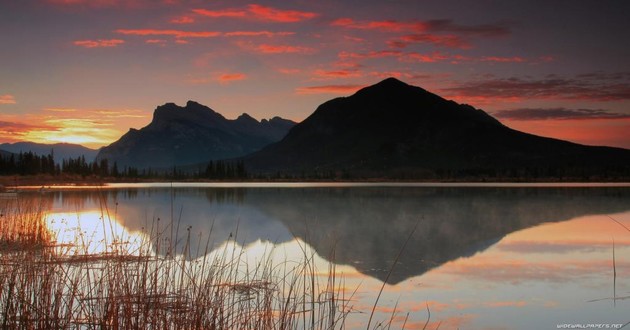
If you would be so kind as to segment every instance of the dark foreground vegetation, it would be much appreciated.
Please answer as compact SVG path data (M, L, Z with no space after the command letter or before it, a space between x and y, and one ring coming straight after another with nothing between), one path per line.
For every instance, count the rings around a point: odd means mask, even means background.
M39 205L28 205L18 199L10 203L3 203L0 221L0 328L5 329L296 329L329 329L344 328L346 318L352 310L350 296L346 296L342 279L338 278L333 265L328 270L317 270L313 262L313 252L304 251L304 263L287 262L279 264L271 262L270 257L264 258L255 265L243 267L244 257L233 242L220 253L209 256L210 237L205 246L190 246L191 228L180 228L175 224L161 225L159 219L147 227L143 233L146 238L139 241L123 236L106 237L103 242L94 242L79 234L73 243L58 244L54 237L65 233L51 231L47 225L45 212ZM174 242L168 234L175 230L188 230L189 240L185 242ZM107 210L103 210L102 223L104 228L113 225L108 223ZM101 252L90 252L95 245L104 244Z

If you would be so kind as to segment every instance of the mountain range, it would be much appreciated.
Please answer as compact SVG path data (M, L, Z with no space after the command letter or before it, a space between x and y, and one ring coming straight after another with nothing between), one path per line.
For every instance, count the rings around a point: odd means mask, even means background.
M140 129L131 129L118 140L99 150L95 160L108 159L110 166L171 170L174 166L183 171L199 171L210 161L225 160L242 162L249 173L257 177L274 177L279 175L293 178L354 179L434 179L459 180L487 178L492 179L608 179L630 178L630 150L610 147L582 145L566 141L529 134L509 128L482 110L442 98L419 87L409 85L394 78L389 78L363 89L350 96L335 98L320 105L310 116L300 123L276 117L259 121L244 113L236 119L230 120L206 106L190 100L184 107L169 102L156 108L151 123ZM83 154L89 162L96 151L78 146L60 144L43 146L37 150L32 143L0 144L0 148L11 152L28 151L46 154L54 149L56 160ZM71 148L75 153L66 153Z
M152 121L149 125L139 130L131 129L117 141L101 149L96 159L108 159L110 164L117 163L119 167L131 166L141 168L165 169L177 166L194 164L217 160L240 157L256 151L269 144L280 140L295 123L291 121L277 117L267 120L258 121L247 114L243 114L236 119L230 121L210 108L193 101L188 101L184 108L171 102L155 108Z
M0 150L15 154L31 152L37 155L48 155L52 152L54 156L55 162L60 163L62 160L71 158L74 159L83 156L88 163L94 160L98 152L98 150L91 149L80 145L67 143L45 144L30 142L17 142L15 143L8 143L0 144ZM0 154L4 156L8 156L11 154L1 153Z
M313 114L291 129L282 140L244 158L245 163L250 171L260 173L316 174L327 173L357 178L433 178L477 176L500 177L553 177L557 176L590 177L603 174L611 176L630 173L630 150L618 148L587 146L560 140L532 135L511 129L481 110L465 104L459 104L393 78L389 78L360 90L352 96L336 98L320 105Z

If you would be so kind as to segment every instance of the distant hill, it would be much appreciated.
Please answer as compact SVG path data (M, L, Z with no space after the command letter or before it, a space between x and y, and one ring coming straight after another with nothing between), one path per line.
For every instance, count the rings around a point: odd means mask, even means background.
M8 143L0 144L0 149L16 154L30 152L39 155L47 155L53 152L55 160L55 162L59 163L64 159L72 158L75 159L79 157L84 156L87 162L90 162L94 160L99 150L90 149L80 145L64 143L50 144L43 144L31 142L18 142L13 144Z
M258 121L245 113L234 120L229 120L210 108L189 100L184 108L170 102L155 109L152 121L149 125L139 130L131 129L117 141L101 149L96 159L108 159L110 164L117 163L119 167L131 166L139 168L162 168L201 163L209 161L239 157L258 150L267 145L281 139L295 123L291 121L277 117L267 120Z
M2 150L0 148L0 157L6 158L4 157L9 157L14 153L12 153L8 151Z
M510 177L551 178L560 176L589 177L604 175L617 176L630 174L630 150L608 147L585 146L565 141L537 136L510 129L483 111L469 106L444 99L421 88L409 85L394 78L389 78L371 86L367 87L348 97L337 98L320 105L312 115L291 129L284 139L244 158L248 170L262 174L285 173L293 175L333 175L352 178L419 178Z

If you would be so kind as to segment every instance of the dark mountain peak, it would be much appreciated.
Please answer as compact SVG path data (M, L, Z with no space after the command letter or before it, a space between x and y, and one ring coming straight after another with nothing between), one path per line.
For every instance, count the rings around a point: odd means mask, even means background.
M419 87L410 85L404 82L392 77L390 77L379 82L375 84L364 88L358 91L356 94L357 95L377 97L388 96L395 96L399 97L415 93L424 93L434 95Z
M234 158L256 151L269 144L280 140L294 124L288 125L274 125L264 124L244 112L238 119L230 120L206 106L194 101L189 101L182 107L172 102L156 107L152 122L144 128L137 130L131 129L117 141L102 149L97 159L109 159L111 163L117 162L118 166L131 166L141 168L169 168L176 166L202 163L211 160Z
M186 104L186 108L208 108L208 107L201 104L195 101L191 100L188 100Z
M248 123L257 124L260 122L248 114L247 113L243 113L236 119L237 122L244 123Z
M225 120L224 117L210 108L194 101L188 101L185 107L181 107L174 103L167 103L161 106L159 106L155 109L152 122L149 126L156 125L163 125L174 122L208 123L210 123Z
M630 157L630 152L581 146L573 143L535 136L510 129L483 111L466 104L460 104L394 78L387 78L350 96L333 99L320 105L313 114L291 129L282 140L248 157L245 161L251 169L259 171L284 171L288 173L349 173L358 177L387 177L432 178L462 173L490 173L497 176L504 176L508 173L525 173L525 169L535 168L544 176L557 170L566 170L578 164L593 173L616 166L628 170L628 165L623 165Z
M412 86L398 79L393 77L390 77L383 80L376 84L372 85L372 87L389 88L402 88L408 87Z

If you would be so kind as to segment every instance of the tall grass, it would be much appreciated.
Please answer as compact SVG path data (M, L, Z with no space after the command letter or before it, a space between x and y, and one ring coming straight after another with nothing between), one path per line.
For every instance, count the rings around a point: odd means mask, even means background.
M187 240L178 243L171 233L182 230L177 223L162 224L156 220L145 229L141 239L135 241L128 237L113 235L102 242L93 242L79 234L73 243L58 244L55 238L64 233L49 231L43 206L26 205L18 200L5 205L0 221L0 329L282 329L328 329L343 328L345 320L352 309L351 304L352 297L345 297L343 280L332 266L321 274L314 263L314 253L305 248L303 261L297 263L287 260L280 263L271 260L271 250L253 265L247 263L243 250L238 247L236 235L216 251L210 251L211 233L202 240L191 240L192 228L186 228ZM104 243L106 247L97 253L90 253L90 245ZM102 209L103 226L110 226L107 207ZM200 242L194 247L190 242Z

